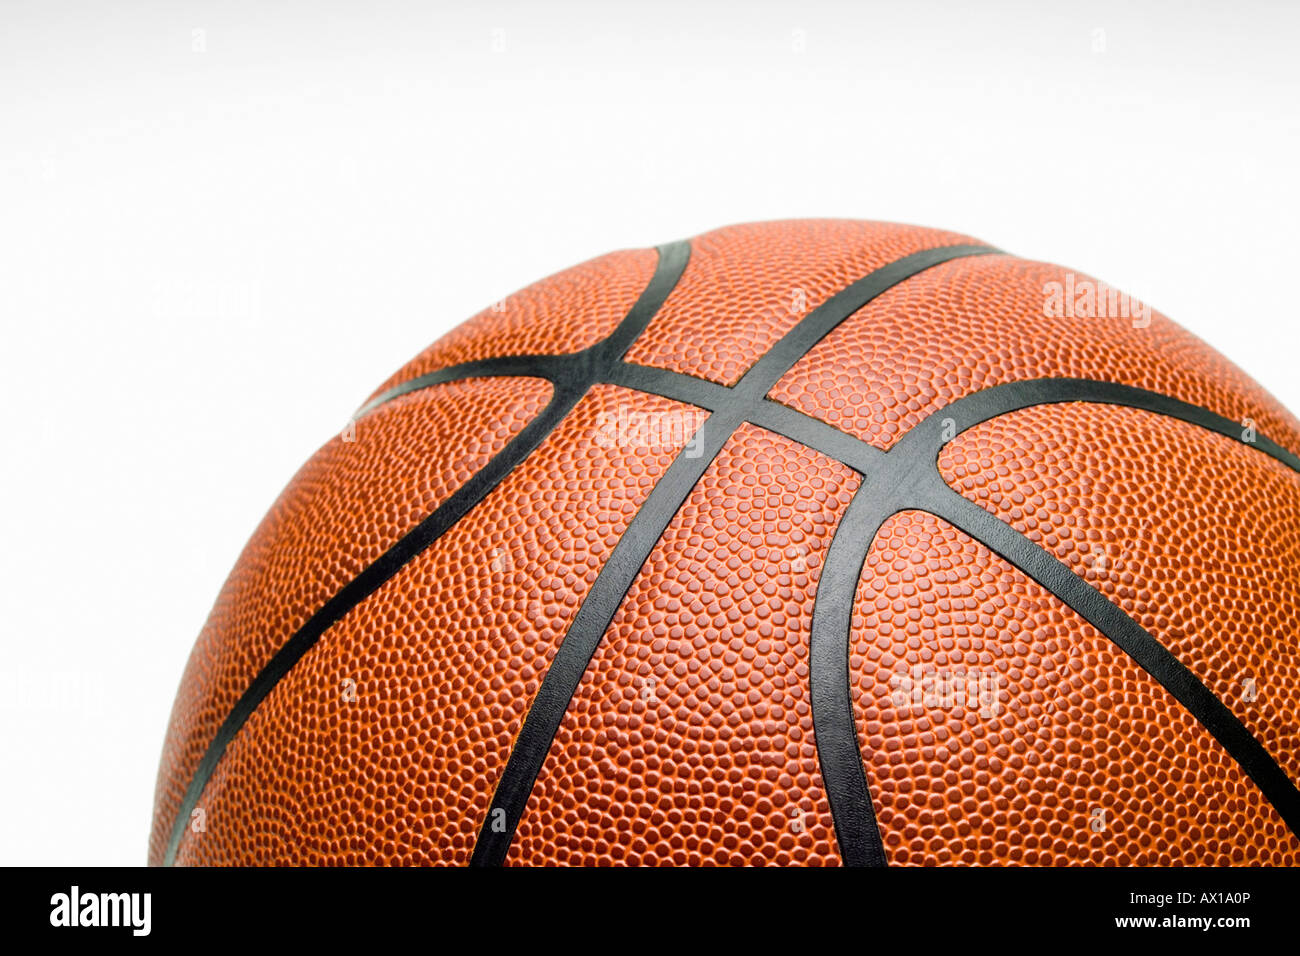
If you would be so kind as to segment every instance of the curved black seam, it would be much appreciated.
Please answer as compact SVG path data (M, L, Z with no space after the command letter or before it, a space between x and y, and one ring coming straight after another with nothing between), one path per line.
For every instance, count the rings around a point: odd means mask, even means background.
M511 376L547 378L552 381L584 382L588 386L604 379L612 366L620 361L675 287L689 259L690 245L687 240L657 247L658 261L651 279L626 316L607 337L587 348L576 352L556 354L527 354L496 356L438 369L397 384L377 394L354 413L353 418L358 419L382 405L408 393L441 384L470 378Z
M171 866L191 815L229 743L265 697L314 644L326 630L399 571L464 516L542 443L594 384L601 380L655 315L684 272L690 253L690 242L682 241L659 247L657 267L645 289L609 338L581 353L577 353L562 367L553 369L553 394L547 406L488 462L429 515L329 599L270 659L233 707L206 750L186 790L174 821L163 864Z
M752 408L746 421L802 444L844 464L861 474L884 458L885 452L825 422L769 398L764 398ZM609 383L688 404L710 411L721 409L731 400L731 388L711 381L656 367L619 363L605 380Z
M380 393L355 413L357 418L404 394L443 383L478 377L509 376L545 378L556 386L551 401L543 412L499 453L498 458L509 458L514 444L526 439L536 446L595 382L606 382L696 405L710 411L746 403L750 410L733 425L733 430L744 420L799 442L866 475L874 466L899 460L896 448L887 453L820 420L765 397L755 399L752 391L737 397L739 386L730 387L668 370L629 364L621 358L661 305L678 280L689 255L689 244L678 243L659 248L659 263L652 280L625 319L610 337L584 351L559 355L530 355L504 356L463 363L408 380ZM1204 409L1160 394L1113 383L1082 379L1039 379L998 386L970 395L936 411L907 434L925 433L927 424L942 418L948 437L1002 414L1035 405L1075 401L1129 405L1188 421L1244 442L1244 426ZM277 654L236 704L200 763L178 813L165 860L172 863L184 823L228 743L263 697L328 627L423 548L418 548L402 559L403 549L416 543L402 540L336 595ZM842 758L843 718L831 722L834 701L848 701L847 632L844 655L838 655L832 642L814 640L809 654L822 664L813 666L810 678L814 702L814 718L823 773L848 782L838 786L827 783L828 790L867 792L860 752L854 762ZM1233 754L1255 780L1258 772L1267 785L1266 795L1272 802L1294 800L1295 788L1249 732L1200 683L1196 683L1231 719L1226 723L1221 714L1208 717L1232 743ZM862 801L846 812L845 821L856 815L859 822L846 826L847 833L841 833L840 817L835 820L845 861L884 863L869 797L865 800L866 816L862 815ZM1300 457L1262 435L1246 442L1300 473ZM785 337L779 345L809 349L836 324L824 325L796 326L801 338ZM873 526L865 544L867 551L878 527L891 514L917 505L878 506L862 525ZM378 578L384 572L374 568L390 560L401 562L373 585L367 576L373 571ZM938 260L942 262L961 254L976 255L997 251L982 247L969 247L969 251L955 253ZM543 420L556 419L539 438L529 432ZM866 556L866 549L858 563L849 597L856 593L856 581ZM867 277L885 280L897 263ZM819 588L819 603L829 600L827 593L844 589ZM1214 708L1191 690L1187 694L1200 700L1202 710ZM861 784L853 783L852 763L856 764ZM769 358L770 352L747 374L746 380ZM1152 638L1152 642L1179 667L1179 663ZM1020 534L990 514L990 518L1016 535ZM830 760L822 759L823 751L840 755ZM884 473L897 479L901 477L889 466ZM830 604L822 604L822 618L828 617ZM482 472L496 471L496 458ZM864 842L850 834L865 834L869 837ZM851 702L847 718L852 732ZM866 279L840 292L844 295ZM1101 601L1114 605L1093 589ZM1007 559L1032 577L1029 570ZM945 484L943 488L965 501ZM754 379L751 387L756 390L759 379ZM837 567L845 560L839 557L834 563ZM851 733L856 752L856 732ZM1215 733L1226 748L1229 743ZM445 524L444 532L458 517ZM833 565L828 551L827 567ZM410 532L414 537L423 525ZM1275 779L1278 773L1287 786ZM949 500L949 507L962 508ZM1283 814L1294 831L1296 826ZM995 551L991 543L978 539ZM814 635L820 630L814 622ZM359 595L349 602L348 595ZM438 513L425 520L432 522Z
M854 716L849 655L854 604L865 559L878 530L892 512L888 500L880 495L889 473L883 468L859 486L841 518L824 558L816 588L809 640L809 688L817 753L823 784L831 810L842 862L847 866L880 867L888 864L873 806Z
M849 467L863 476L886 461L886 453L870 444L827 423L769 399L755 408L749 419L751 423L797 442Z
M732 401L732 388L703 378L656 367L623 362L612 366L605 380L607 383L680 402L711 411L718 410Z
M525 377L542 378L552 381L563 377L570 364L571 355L550 356L546 355L517 355L483 359L442 368L405 381L378 394L353 414L353 419L358 420L380 406L409 393L442 384L484 377Z
M1244 425L1202 407L1153 391L1111 382L1079 378L1041 378L1003 384L972 393L932 413L911 431L923 431L936 422L942 431L946 424L949 435L957 434L1004 414L1039 405L1079 402L1126 406L1181 420L1223 435L1256 449L1300 473L1300 457L1266 436L1258 434L1248 440Z
M1002 557L1080 614L1162 685L1213 735L1258 787L1292 832L1300 836L1300 791L1265 748L1221 700L1147 630L1057 558L1005 522L939 481L925 509L955 526Z
M1246 426L1204 408L1155 392L1111 382L1079 378L1041 378L994 386L959 399L929 417L951 419L950 433L956 434L999 415L1035 405L1076 401L1123 405L1163 414L1178 408L1177 417L1248 445L1300 472L1300 456L1262 434L1246 440ZM411 379L382 392L355 413L355 420L397 397L432 386L479 377L533 377L556 381L574 362L584 360L584 352L556 356L532 354L485 359L448 367ZM749 421L797 441L810 430L816 434L815 442L802 442L863 473L886 452L817 418L766 397ZM610 365L600 381L716 411L731 400L732 387L662 368L616 361Z
M1241 441L1243 426L1206 409L1154 392L1108 382L1065 378L1015 382L976 392L930 414L905 434L885 456L886 460L857 490L837 528L823 564L814 603L810 653L810 687L819 761L845 865L882 866L888 863L875 816L856 731L849 665L852 611L863 565L880 527L892 515L905 510L927 511L954 525L1028 575L1086 619L1165 687L1222 745L1260 789L1294 833L1300 834L1300 791L1254 736L1209 689L1138 623L1047 551L948 486L936 467L944 443L965 430L1008 413L1045 404L1081 402L1127 406L1178 419ZM1247 443L1300 473L1300 458L1262 435Z
M821 420L769 398L764 398L754 409L748 420L754 424L803 444L862 473L883 458L885 452ZM477 361L449 367L414 378L379 394L353 416L357 419L399 396L441 384L474 378L507 376L543 378L554 381L574 356L520 355ZM618 361L612 364L602 378L602 382L714 411L732 401L732 388L706 379L662 368Z
M603 566L555 654L519 732L480 829L471 860L473 867L502 865L528 799L563 717L588 665L622 601L653 548L694 487L736 429L761 407L770 388L830 331L877 296L922 271L952 259L996 252L986 246L958 245L925 250L896 260L847 286L805 316L752 365L696 431L693 441L677 456L643 502Z

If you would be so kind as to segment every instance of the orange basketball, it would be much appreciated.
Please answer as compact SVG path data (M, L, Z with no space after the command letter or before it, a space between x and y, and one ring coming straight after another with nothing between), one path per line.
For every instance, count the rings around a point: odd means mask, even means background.
M397 372L297 474L255 532L217 600L180 684L158 775L150 862L171 864L1298 864L1300 853L1300 423L1229 361L1145 304L1085 275L1005 254L960 234L870 221L791 221L728 227L684 242L603 256L530 286L461 325Z

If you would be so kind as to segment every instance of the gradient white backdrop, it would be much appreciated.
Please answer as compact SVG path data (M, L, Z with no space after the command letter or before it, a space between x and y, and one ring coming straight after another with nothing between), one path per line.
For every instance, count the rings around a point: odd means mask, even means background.
M105 864L144 862L157 761L173 696L193 640L243 543L293 472L391 371L466 316L535 279L614 248L651 245L738 221L818 215L893 220L961 230L1023 256L1056 261L1103 278L1169 314L1234 359L1293 409L1300 409L1295 291L1300 8L1283 4L967 3L475 3L458 12L419 2L1 3L0 23L0 338L3 648L0 664L0 863Z

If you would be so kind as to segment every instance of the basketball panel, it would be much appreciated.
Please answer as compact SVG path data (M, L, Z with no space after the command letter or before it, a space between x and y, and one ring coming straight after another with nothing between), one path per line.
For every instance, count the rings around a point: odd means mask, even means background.
M181 799L205 751L234 705L268 661L322 605L482 468L541 411L551 394L550 384L539 379L475 379L438 386L394 400L330 440L299 470L253 534L222 589L192 651L174 703L156 785L154 821L150 842L150 862L161 863Z
M890 865L1294 865L1300 861L1300 844L1251 780L1211 735L1162 687L1112 643L1051 593L939 518L912 510L888 519L869 551L855 600L850 665L859 738L882 840Z
M625 445L614 430L621 415L685 416L691 409L611 386L596 386L537 448L469 513L330 629L271 691L232 740L198 801L207 830L184 834L177 863L376 864L465 864L515 736L560 641L616 542L679 447Z
M925 417L969 394L1002 384L1048 377L1076 377L1123 384L1158 392L1210 410L1235 422L1252 421L1258 430L1287 447L1300 448L1300 423L1262 388L1212 348L1156 311L1148 317L1055 315L1046 288L1095 281L1061 267L1002 255L964 257L933 267L883 293L836 328L795 365L770 392L771 397L886 450Z
M1184 422L1132 408L1073 403L1024 409L979 425L953 439L939 458L944 478L958 491L1038 543L1124 611L1174 654L1250 731L1295 782L1300 779L1300 649L1294 636L1300 633L1300 474L1251 446Z
M659 258L654 249L637 249L606 254L542 280L501 299L453 329L393 374L370 395L371 400L392 387L431 372L472 361L518 355L557 355L581 351L607 337L627 314L653 276Z
M818 766L808 687L808 644L813 598L822 557L859 478L852 471L791 441L746 424L737 431L692 491L632 583L568 707L519 825L506 863L590 865L839 864L833 825Z
M676 288L626 356L629 362L658 367L731 385L801 319L851 283L892 262L925 249L977 242L958 233L903 225L843 220L795 220L730 226L691 239L691 260Z

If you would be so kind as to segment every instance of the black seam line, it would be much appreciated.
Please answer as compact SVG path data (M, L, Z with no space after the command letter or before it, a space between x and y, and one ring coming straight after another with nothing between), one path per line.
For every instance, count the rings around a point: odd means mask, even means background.
M398 384L377 395L353 414L353 420L360 419L378 407L406 394L438 385L481 377L525 377L542 378L553 381L561 377L580 353L559 356L533 355L503 356L469 362L436 370Z
M1043 378L994 386L959 399L930 417L953 420L949 430L953 435L1004 413L995 409L1005 403L1007 412L1036 405L1075 401L1123 405L1164 414L1166 408L1178 408L1178 418L1243 442L1300 473L1300 456L1262 434L1247 441L1245 425L1198 406L1158 393L1117 383L1081 378ZM803 443L863 473L886 452L818 419L766 397L749 418L751 422ZM574 360L585 361L584 352L556 356L540 355L503 356L448 367L415 378L381 393L355 413L356 420L396 397L440 384L480 377L533 377L556 381ZM610 364L600 381L716 411L732 400L734 388L691 375L660 368L617 361ZM810 433L816 440L805 440Z
M690 241L680 241L657 247L658 260L654 274L626 316L606 338L579 352L550 355L529 354L500 356L472 361L436 370L395 385L375 396L354 413L353 418L358 419L391 400L414 391L449 382L478 377L499 377L504 376L541 377L557 382L567 379L585 383L586 387L601 381L612 365L620 361L675 287L690 257Z
M1295 471L1300 472L1300 456L1260 433L1248 440L1246 426L1202 407L1160 393L1117 383L1079 378L1041 378L994 386L966 396L931 414L911 431L923 433L930 425L940 432L951 418L950 434L957 434L993 418L1032 406L1073 402L1126 406L1181 420L1228 437L1268 455Z
M355 415L356 419L401 395L443 383L479 377L510 376L545 378L557 386L551 402L539 417L548 416L558 400L575 402L597 380L714 410L735 401L734 388L668 370L625 363L620 358L669 293L683 270L690 246L680 243L659 248L660 262L649 286L613 335L587 350L561 355L519 355L483 359L431 372L390 388L365 404ZM1172 415L1240 440L1245 427L1202 408L1136 388L1085 379L1040 379L1000 386L963 398L931 415L927 421L942 419L949 436L1003 413L1038 404L1074 401L1122 404ZM824 422L765 397L752 406L744 420L794 440L863 474L886 459L887 453ZM203 759L185 798L201 779L205 784L229 740L260 701L315 640L299 632L306 642L295 654L285 645L286 660L273 660L237 704ZM1300 472L1300 457L1261 435L1249 444ZM178 814L166 862L173 861L182 823L201 793L200 784L189 805ZM873 816L853 829L874 830ZM982 254L997 251L980 247L967 254ZM819 680L816 688L825 691L831 683ZM335 605L329 601L319 613L323 615ZM847 649L843 684L847 687ZM515 440L524 439L527 427Z
M679 279L690 257L690 243L683 241L658 247L658 262L653 277L611 336L554 370L552 397L543 410L445 502L330 598L266 664L234 706L206 750L184 794L171 833L163 864L172 865L191 814L229 743L265 697L314 644L326 630L397 573L465 515L543 442L594 384L602 379L654 316Z
M765 397L754 409L748 421L808 446L862 473L883 456L884 452L818 419ZM437 385L479 377L535 377L554 381L574 356L521 355L482 360L449 367L417 377L385 391L362 407L353 417L358 419L397 397ZM702 378L662 368L621 362L614 362L601 379L602 383L611 384L714 411L733 401L733 388Z
M825 422L769 398L764 398L753 407L746 421L804 445L844 464L861 474L884 458L885 452ZM716 411L732 400L732 388L711 381L655 367L618 363L605 382L692 405L710 411Z
M833 536L817 585L810 642L810 684L817 751L842 857L846 865L879 866L888 863L872 805L854 719L849 658L853 606L865 559L880 528L889 517L904 510L925 511L942 518L998 554L1080 614L1157 680L1220 742L1272 804L1293 833L1300 834L1300 791L1266 750L1220 700L1145 629L1046 550L947 485L937 469L938 458L946 441L971 427L1017 410L1048 404L1078 402L1127 406L1181 420L1243 442L1244 426L1197 406L1154 392L1108 382L1066 378L1032 380L997 386L966 396L934 412L904 435L855 493ZM1300 473L1300 458L1262 435L1247 443Z
M759 410L772 386L830 331L877 296L922 271L952 259L997 252L987 246L957 245L925 250L896 260L845 287L805 316L753 364L699 427L691 443L678 454L640 507L603 566L555 654L519 732L484 819L471 859L472 866L502 865L535 782L569 704L590 661L627 592L654 547L699 480L736 429Z
M1140 624L1054 556L1003 521L940 482L927 509L990 548L1074 609L1159 682L1212 734L1260 789L1293 834L1300 835L1300 791L1263 745L1211 690Z

